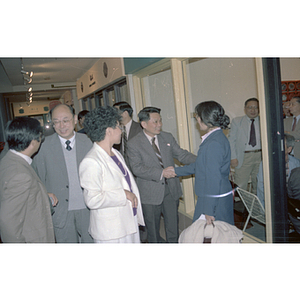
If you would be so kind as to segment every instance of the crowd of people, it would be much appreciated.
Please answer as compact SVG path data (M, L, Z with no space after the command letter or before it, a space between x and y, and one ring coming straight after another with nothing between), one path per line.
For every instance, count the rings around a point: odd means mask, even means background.
M63 104L56 105L50 113L54 134L44 137L42 127L37 120L27 117L18 117L9 122L6 127L7 150L1 153L0 168L0 234L2 242L33 243L43 242L50 243L138 243L142 242L161 243L160 226L161 214L164 218L166 243L177 243L179 238L178 219L179 198L183 195L179 177L195 174L195 192L197 199L193 220L204 219L208 225L217 220L234 225L234 210L230 174L234 173L234 181L240 188L247 189L250 181L253 192L263 201L263 168L260 133L259 102L257 98L249 98L244 105L245 116L234 118L231 122L223 107L215 101L204 101L195 106L195 118L203 134L197 155L181 148L171 133L162 130L162 120L159 108L150 106L143 108L138 114L139 123L132 120L133 108L126 102L122 101L106 107L99 107L89 112L85 110L76 115L73 107ZM295 97L290 101L284 122L285 132L285 147L287 171L287 185L291 173L299 174L295 170L300 170L300 122L300 97ZM82 129L76 133L75 128L78 121ZM174 159L180 162L183 166L175 167ZM228 137L222 131L230 127Z

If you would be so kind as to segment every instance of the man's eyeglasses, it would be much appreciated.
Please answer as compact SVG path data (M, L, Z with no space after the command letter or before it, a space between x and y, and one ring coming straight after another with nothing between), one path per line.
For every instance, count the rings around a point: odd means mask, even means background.
M73 118L71 119L64 119L60 121L61 120L53 120L52 123L55 127L56 126L60 124L61 123L64 125L69 125L73 119Z

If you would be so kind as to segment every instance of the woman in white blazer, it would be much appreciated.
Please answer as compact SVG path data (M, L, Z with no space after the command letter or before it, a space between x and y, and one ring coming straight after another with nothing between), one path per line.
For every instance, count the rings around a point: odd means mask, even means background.
M89 232L96 243L139 243L140 241L138 225L145 225L144 223L139 192L133 176L129 170L121 154L112 146L121 142L122 127L120 126L121 116L116 108L110 107L99 107L85 115L84 126L87 134L94 143L92 148L82 161L79 167L79 173L81 185L84 190L84 196L85 202L90 210L90 219Z

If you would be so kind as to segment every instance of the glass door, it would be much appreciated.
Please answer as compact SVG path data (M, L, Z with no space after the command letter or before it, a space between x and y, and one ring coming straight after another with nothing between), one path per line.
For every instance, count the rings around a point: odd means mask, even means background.
M256 63L254 58L187 58L182 63L186 95L188 120L191 129L189 137L193 152L197 153L203 133L200 131L199 126L193 116L194 111L197 104L204 101L214 100L222 105L231 120L236 117L245 115L244 108L244 104L246 100L253 97L258 98L258 87L257 80ZM264 224L251 220L251 224L246 232L262 241L266 241L266 229ZM235 197L234 207L236 219L240 219L240 224L235 224L242 229L247 217L247 212L243 203L238 197ZM234 180L234 170L233 168L230 179ZM224 129L224 134L228 136L229 131ZM255 178L250 178L249 186L252 180L258 180Z

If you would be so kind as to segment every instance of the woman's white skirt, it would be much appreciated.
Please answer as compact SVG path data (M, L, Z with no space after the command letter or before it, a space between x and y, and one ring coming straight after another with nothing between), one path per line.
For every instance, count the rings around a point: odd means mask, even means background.
M140 243L139 226L138 228L137 217L135 214L134 219L137 231L135 232L137 233L130 234L118 239L104 240L95 240L94 238L94 243Z

